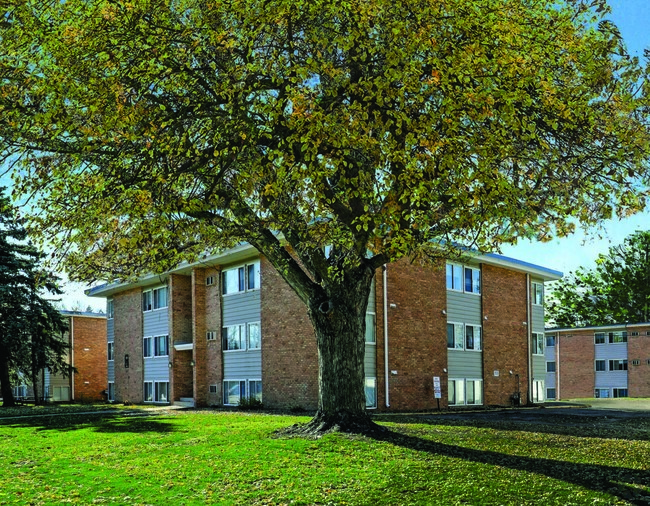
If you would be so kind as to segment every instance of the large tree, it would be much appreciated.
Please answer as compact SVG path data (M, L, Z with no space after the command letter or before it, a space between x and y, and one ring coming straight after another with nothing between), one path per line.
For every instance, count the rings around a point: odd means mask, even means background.
M21 372L32 381L36 404L40 399L37 377L46 367L55 373L69 374L71 369L66 360L67 345L62 338L68 326L59 311L43 295L44 291L54 294L61 293L56 283L56 277L46 272L40 265L44 255L27 241L27 234L4 192L5 188L0 188L0 387L4 406L9 407L15 404L11 386L11 371Z
M638 231L631 235L622 244L609 248L608 254L600 254L596 260L596 266L591 269L582 267L555 284L548 297L546 315L549 322L556 326L564 327L604 325L618 323L640 323L650 321L650 231Z
M570 233L576 221L588 224L644 208L648 145L644 71L626 52L616 28L608 21L605 0L370 0L345 2L247 0L208 2L201 0L77 0L59 1L14 0L2 19L0 131L6 153L20 158L17 191L32 196L32 206L48 212L32 215L32 226L54 246L73 280L125 279L147 272L162 272L178 264L247 240L266 257L305 304L315 329L319 358L319 408L307 431L368 426L363 388L364 320L371 281L378 266L401 258L428 259L459 255L459 245L485 251L522 236L548 237Z

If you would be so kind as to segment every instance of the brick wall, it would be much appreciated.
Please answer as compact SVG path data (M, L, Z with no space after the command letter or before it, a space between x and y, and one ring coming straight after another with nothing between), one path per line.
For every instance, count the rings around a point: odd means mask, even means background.
M172 365L172 373L170 377L170 394L172 401L176 401L183 397L193 397L193 373L191 364L192 354L191 350L175 351L173 344L177 342L192 342L192 277L173 274L169 278L169 314L170 358Z
M264 404L270 407L301 407L307 409L316 409L318 400L318 356L314 332L304 304L266 259L261 259L261 270L262 392Z
M527 295L525 274L482 263L483 354L484 386L484 405L509 405L511 395L517 391L517 374L518 376L522 403L528 403L528 355L529 351L527 326L522 323L527 321L526 301ZM498 376L494 375L498 370Z
M113 298L114 302L115 364L115 400L119 402L127 401L137 403L143 402L143 355L142 342L143 316L141 304L141 292L140 287L117 294ZM129 368L125 368L125 357L128 353L129 357Z
M437 406L433 391L433 376L440 376L442 384L442 393L447 391L446 377L443 371L447 366L446 329L446 317L442 312L446 306L446 293L444 264L432 265L419 265L403 260L387 266L388 299L389 370L398 372L389 374L389 392L390 410L412 409L416 410L431 409ZM383 317L383 287L381 271L378 271L377 285L377 316L378 326L377 341L378 409L385 409ZM439 405L444 408L448 401L444 394Z
M78 372L74 374L74 400L82 402L89 401L103 401L106 397L101 393L107 389L108 376L107 369L107 325L105 317L91 318L93 317L70 316L70 325L73 335L74 364Z
M575 330L565 333L559 333L559 342L555 342L559 349L560 358L559 371L559 388L557 392L558 398L567 399L594 396L595 376L595 369L594 362L595 358L594 335L594 330L586 331Z
M631 336L628 329L628 395L631 397L650 397L650 365L648 362L650 359L650 336L644 335L650 328L634 328L634 330L639 332L640 336ZM633 365L632 360L639 360L639 366Z

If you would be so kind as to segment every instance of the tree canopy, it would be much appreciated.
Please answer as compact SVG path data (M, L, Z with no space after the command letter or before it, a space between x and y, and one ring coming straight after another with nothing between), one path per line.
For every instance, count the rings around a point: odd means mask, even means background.
M13 0L2 18L0 73L0 139L17 170L16 191L32 197L34 230L51 244L74 280L122 279L148 272L158 272L246 240L267 258L307 305L318 336L318 310L335 308L330 318L353 318L341 308L352 305L362 321L372 273L379 265L402 258L443 257L458 254L460 246L488 252L520 237L546 238L571 233L577 221L589 225L611 216L632 213L645 207L649 144L646 73L636 58L629 58L615 26L604 18L610 10L604 0L372 0L347 2L303 1L96 0L45 1ZM355 404L364 402L360 375L354 374ZM356 347L362 353L364 322L358 323ZM331 347L348 351L350 345L338 342ZM332 245L332 255L325 257L324 246Z
M71 371L65 357L67 346L62 337L67 328L67 324L57 309L43 296L43 292L60 293L56 283L56 277L44 270L40 264L44 256L32 245L26 242L27 234L4 193L5 189L0 187L0 386L2 390L3 406L10 406L14 404L11 386L11 372L21 372L29 378L37 390L36 376L45 368L66 374ZM38 393L35 389L35 397L38 402Z
M628 237L623 244L611 247L607 254L599 254L594 268L582 267L556 283L547 299L546 317L553 325L561 327L573 327L607 325L617 323L640 323L650 321L650 231L639 231Z

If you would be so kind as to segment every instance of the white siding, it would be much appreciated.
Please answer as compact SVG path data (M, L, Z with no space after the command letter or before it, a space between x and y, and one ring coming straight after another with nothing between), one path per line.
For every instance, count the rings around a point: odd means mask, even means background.
M168 335L169 322L168 307L155 310L149 311L143 313L143 336L146 337L151 336Z
M619 343L611 344L607 343L605 344L595 345L595 359L602 359L606 360L613 359L627 359L628 355L627 348L627 343Z
M223 327L251 322L261 321L261 315L260 290L255 290L246 292L227 295L223 296L222 303L222 323Z
M482 359L482 352L457 350L448 349L448 377L469 378L483 378Z
M364 373L365 377L376 377L376 344L371 344L365 343L364 369Z
M447 317L448 321L460 322L478 325L482 325L481 314L481 296L474 294L464 293L451 290L447 290Z
M166 356L162 357L153 357L144 359L144 381L169 381L169 357Z
M262 377L261 354L261 350L250 350L248 351L229 351L223 352L224 379L227 380L230 378L235 379L253 379Z
M107 319L107 342L114 342L114 319ZM108 382L115 382L115 365L114 361L108 361Z
M533 355L532 359L533 365L533 380L545 380L547 375L546 370L546 357L541 355Z

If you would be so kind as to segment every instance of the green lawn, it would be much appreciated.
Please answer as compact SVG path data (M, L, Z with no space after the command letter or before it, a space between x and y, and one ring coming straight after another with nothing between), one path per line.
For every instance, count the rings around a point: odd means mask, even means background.
M483 427L445 423L444 417L433 418L432 424L419 424L416 419L392 418L402 423L381 422L392 431L380 440L331 434L319 440L273 438L272 431L309 418L207 411L177 411L145 416L124 413L84 415L80 414L0 420L0 504L309 504L368 504L372 505L441 504L515 504L563 505L576 504L646 504L650 499L650 444L647 428L638 427L616 438L610 433L583 437L545 427L523 431L508 427Z

